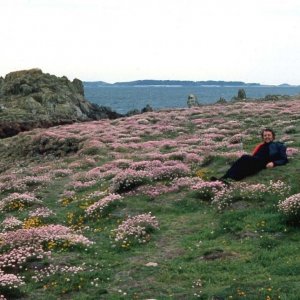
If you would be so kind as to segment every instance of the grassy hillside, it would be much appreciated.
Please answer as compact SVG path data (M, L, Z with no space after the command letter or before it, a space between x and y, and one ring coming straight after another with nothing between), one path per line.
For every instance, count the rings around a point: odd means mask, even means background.
M168 110L147 113L113 121L105 120L34 130L0 141L0 254L0 299L110 299L300 299L300 258L298 254L300 237L299 224L300 206L297 195L279 209L278 204L291 196L299 193L300 166L298 151L300 144L300 98L288 101L264 102L240 102L222 105L213 105L190 109ZM274 128L278 140L284 141L288 148L289 164L261 172L240 182L227 186L219 182L210 182L209 177L222 175L234 160L244 153L249 153L260 140L259 133L265 127Z

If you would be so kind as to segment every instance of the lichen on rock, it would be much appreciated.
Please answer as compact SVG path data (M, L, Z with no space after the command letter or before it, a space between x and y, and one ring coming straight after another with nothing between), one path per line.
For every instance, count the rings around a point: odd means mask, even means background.
M97 120L105 118L116 118L121 116L108 108L99 106L90 102L84 98L84 90L82 82L78 79L71 81L65 76L61 77L44 73L39 69L32 69L13 72L6 75L4 79L0 77L0 138L12 136L21 131L28 130L38 127L47 127L81 121Z

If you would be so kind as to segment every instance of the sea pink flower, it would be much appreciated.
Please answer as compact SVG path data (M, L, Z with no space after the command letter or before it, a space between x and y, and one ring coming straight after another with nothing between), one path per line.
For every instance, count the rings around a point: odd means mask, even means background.
M38 199L31 193L22 193L24 194L17 193L13 193L8 196L4 198L0 201L0 211L9 210L17 209L21 208L25 205L29 206L35 204L40 204L43 202L42 201Z
M292 157L299 153L299 149L294 147L288 147L286 153L287 151L287 155L288 157Z
M115 205L120 202L120 201L123 197L117 194L109 194L109 195L100 200L96 202L90 206L85 210L86 215L89 216L93 215L97 213L102 216L106 214L107 214L111 207Z
M1 269L0 272L0 287L9 288L7 289L17 288L25 284L22 277L14 274L10 274L4 273ZM6 298L1 298L4 299Z
M148 241L150 237L149 234L149 230L159 229L159 224L155 217L151 215L151 212L146 214L142 214L132 217L131 217L124 221L119 225L117 229L113 230L113 235L115 236L114 241L119 245L125 245L129 242L137 241L139 243L144 243Z
M16 247L0 256L0 269L8 268L12 269L13 268L17 268L19 267L29 260L34 260L47 258L49 259L51 255L51 251L44 251L41 245L26 245L24 246Z
M66 266L56 265L50 264L49 266L39 270L35 270L34 273L35 274L31 277L36 281L34 282L42 282L44 279L56 274L70 274L67 276L74 276L78 273L84 271L84 268L79 266Z
M55 215L55 213L51 210L46 207L40 207L42 208L38 208L33 211L29 212L29 217L35 217L46 218L50 216Z
M11 217L6 217L1 224L1 226L3 229L3 231L14 230L16 228L21 226L22 225L22 221L18 220L16 217L10 216Z
M300 216L300 193L296 194L295 194L279 202L278 207L280 212L281 212L288 217L293 218L299 218Z
M2 246L6 245L12 247L18 246L22 246L36 244L41 244L45 242L52 241L68 241L71 245L78 244L89 245L93 243L82 235L74 233L74 231L67 227L60 225L44 225L46 226L35 227L27 229L19 229L15 231L9 231L4 233L0 233L0 239L2 242Z

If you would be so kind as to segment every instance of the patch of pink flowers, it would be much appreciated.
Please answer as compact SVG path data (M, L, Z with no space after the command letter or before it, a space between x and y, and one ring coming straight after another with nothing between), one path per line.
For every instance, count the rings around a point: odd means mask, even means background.
M22 191L26 190L26 184L14 174L10 174L12 175L4 175L0 176L0 192L17 191Z
M56 169L52 171L51 170L51 174L55 177L62 177L67 176L72 174L74 172L70 169L66 169L68 168L64 169Z
M85 210L86 216L91 216L96 214L100 216L104 216L105 215L109 212L111 208L118 204L123 197L117 194L109 194L109 195L100 200L96 202L90 206Z
M44 251L41 245L31 245L27 246L22 246L14 248L11 250L5 253L0 256L0 269L4 269L7 268L11 269L18 268L22 268L22 265L26 262L33 259L37 260L45 258L49 259L51 255L51 251Z
M119 225L117 229L113 230L114 239L116 244L126 248L131 242L146 243L150 238L150 234L148 233L152 230L159 229L159 224L155 216L152 216L150 212L146 214L142 214L132 217L131 217L124 221Z
M209 200L215 196L218 192L219 191L224 189L225 188L225 184L223 182L219 181L206 181L202 180L200 181L191 187L193 191L194 190L198 192L197 193L201 199L205 200Z
M203 180L197 177L179 177L171 181L169 185L164 184L160 183L153 185L148 184L143 186L140 186L133 190L126 193L126 195L136 195L143 194L148 196L152 198L154 198L166 193L176 192L184 188L190 188L198 183L203 181Z
M138 195L143 194L153 198L157 197L162 194L167 193L178 191L180 189L175 185L167 186L163 184L159 184L155 185L147 185L141 186L125 194L128 195Z
M2 231L6 231L13 230L19 227L21 227L22 223L23 222L17 219L17 218L13 216L9 216L4 219L1 224Z
M64 197L70 199L71 199L75 196L76 192L75 191L65 190L62 195L62 197Z
M152 170L151 179L154 180L169 179L173 179L179 177L187 176L188 175L190 171L189 167L184 164L180 162L177 162L169 161L160 167L156 168Z
M2 242L2 246L8 246L12 247L36 244L42 244L46 242L53 241L68 241L71 245L80 244L87 245L91 245L92 243L91 241L82 235L74 233L74 231L67 227L60 225L47 225L34 228L24 229L19 229L15 231L11 231L3 233L0 233L0 239Z
M27 186L36 185L42 185L47 183L51 181L51 175L49 174L45 175L35 176L25 176L22 180L22 182L26 184Z
M72 188L76 191L84 190L85 189L93 186L97 184L97 181L95 180L91 180L89 181L84 182L80 181L72 181L74 182L70 183L70 187Z
M262 201L266 195L270 195L281 198L290 192L290 187L282 181L278 181L274 182L271 180L268 185L262 184L261 183L255 184L249 184L245 182L238 182L232 183L229 187L225 185L225 188L216 191L212 199L212 203L216 205L219 210L223 210L225 208L230 206L233 202L242 200L247 201Z
M0 270L0 287L9 288L7 289L17 288L25 284L22 277L14 274L7 274L3 272L5 271ZM6 299L2 294L2 299Z
M278 207L280 212L284 214L286 216L290 218L299 218L300 216L300 193L296 194L295 194L279 202Z
M151 161L141 161L132 163L128 169L122 170L113 178L111 188L111 192L119 192L128 191L142 184L144 184L150 181L166 180L170 180L178 177L182 177L188 175L191 169L183 163L178 161L170 160L171 161L162 162L159 160L153 160Z
M118 174L113 178L112 183L110 188L111 192L120 192L127 191L135 187L144 183L148 180L149 180L149 173L146 171L141 170L137 171L132 169L127 169Z
M55 215L55 213L51 210L46 207L40 207L42 208L38 208L33 211L29 212L29 217L35 217L46 218L50 216Z
M184 188L191 188L199 183L201 183L204 181L201 178L197 177L179 177L181 178L176 178L172 181L172 185L174 185L178 187L179 189Z
M286 152L288 157L292 157L299 153L299 149L294 147L288 147Z
M85 271L83 267L70 266L66 266L52 265L51 263L51 265L40 270L36 270L35 269L34 274L31 278L35 280L35 282L40 282L44 279L56 274L69 274L72 276L76 275L79 272Z
M0 211L3 211L7 209L13 209L15 203L19 203L22 205L21 207L24 205L29 206L35 204L40 204L43 202L34 196L34 194L26 193L21 193L23 194L17 193L13 193L8 196L4 198L0 201ZM18 204L17 207L19 207Z
M271 180L269 181L269 185L267 185L267 192L270 194L274 195L278 195L282 197L286 197L289 193L290 195L291 188L289 185L284 182L280 180L275 181Z

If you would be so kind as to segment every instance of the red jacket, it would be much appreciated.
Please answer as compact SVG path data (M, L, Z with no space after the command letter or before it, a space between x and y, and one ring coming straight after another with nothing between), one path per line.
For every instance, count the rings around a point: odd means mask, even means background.
M286 147L283 143L279 142L270 142L269 149L270 161L272 161L276 166L279 165L283 165L287 163L288 161L286 151ZM252 154L254 156L264 144L265 143L261 143L256 146L253 151Z
M254 156L264 144L265 143L261 143L259 144L253 149L252 154Z

